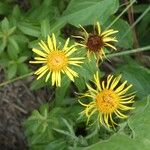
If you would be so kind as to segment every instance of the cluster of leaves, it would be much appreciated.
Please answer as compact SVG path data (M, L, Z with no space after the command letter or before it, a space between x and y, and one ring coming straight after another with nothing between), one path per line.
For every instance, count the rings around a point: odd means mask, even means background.
M47 103L41 107L39 111L35 110L26 122L27 132L25 133L29 136L30 146L34 149L44 149L48 150L49 149L54 150L59 149L64 150L68 149L77 150L75 149L84 150L99 150L99 148L105 150L113 148L114 149L120 149L124 150L128 149L130 150L134 149L139 150L141 149L148 150L150 145L149 142L150 135L148 134L150 130L149 125L150 97L137 102L135 106L137 108L133 112L132 116L128 120L128 122L122 123L116 134L114 131L107 131L106 129L102 128L99 129L96 125L88 128L87 129L83 121L75 121L78 114L77 111L81 109L79 106L72 106L68 109L61 107L55 107L51 111Z
M35 110L25 123L27 138L28 136L29 146L33 149L49 149L53 150L60 149L80 149L95 150L100 148L105 150L114 147L114 149L127 149L126 144L129 149L140 149L145 148L146 150L150 146L149 141L150 137L146 134L149 130L148 126L149 122L148 118L149 106L149 100L143 99L143 98L148 96L150 88L150 79L149 81L150 71L144 67L138 62L127 56L121 58L128 63L116 65L116 69L114 73L122 73L124 78L134 85L134 90L137 91L137 99L142 100L136 103L136 108L137 108L127 122L121 124L121 127L117 129L117 133L96 126L86 127L84 118L79 118L77 121L78 115L82 108L78 104L73 92L75 87L80 93L86 88L85 83L92 79L95 72L96 72L97 68L94 61L89 62L85 62L81 70L78 70L80 78L76 78L73 87L71 82L64 77L62 80L62 87L56 88L54 96L51 103L43 105L39 110ZM31 72L31 70L28 64L28 61L32 56L31 48L37 47L38 40L42 39L46 40L47 36L48 35L54 32L59 40L63 42L64 39L61 33L67 23L75 27L79 25L85 26L93 24L95 21L99 21L104 29L110 25L116 18L115 13L120 11L123 7L119 5L119 0L57 0L31 0L22 8L13 1L5 0L1 0L0 5L0 15L1 19L0 28L0 64L6 72L6 79L10 79L18 75L22 75ZM133 45L133 37L128 23L120 17L112 26L112 28L118 30L117 38L119 41L116 46L120 49L130 49ZM32 91L50 84L49 83L45 83L42 79L33 81L31 87ZM139 32L144 37L148 36L142 32L147 26L147 17L139 25ZM137 6L136 13L143 12L143 8L141 11ZM50 86L50 91L52 91Z

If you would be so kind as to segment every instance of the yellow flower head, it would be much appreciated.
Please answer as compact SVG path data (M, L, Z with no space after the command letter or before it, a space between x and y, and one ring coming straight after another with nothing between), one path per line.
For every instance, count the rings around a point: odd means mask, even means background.
M65 73L70 79L70 80L74 81L74 77L78 77L78 73L71 69L70 66L72 65L76 66L80 66L80 64L84 62L80 61L84 58L82 57L71 57L72 54L77 50L75 47L75 45L70 46L70 47L68 46L69 42L69 38L67 39L63 48L62 49L58 49L55 36L56 35L52 34L52 39L49 35L46 43L45 44L42 40L39 44L42 50L40 50L33 48L33 52L40 56L38 57L33 58L35 59L34 61L30 61L30 63L37 64L43 64L43 66L38 69L35 73L39 77L36 79L40 79L43 75L47 74L45 81L47 82L51 75L52 81L52 85L56 84L56 86L60 86L61 84L61 73Z
M80 24L80 26L84 32L84 37L80 36L76 36L74 37L80 38L84 41L81 43L76 44L86 48L87 50L87 56L89 59L91 54L95 54L97 59L97 63L100 59L103 60L103 58L107 58L106 57L104 50L105 47L108 47L113 49L116 50L116 49L112 44L113 42L117 42L116 38L115 37L111 37L111 35L116 33L119 32L112 29L107 30L103 32L101 31L101 27L99 23L98 21L96 24L96 32L94 29L94 33L88 33Z
M127 86L126 85L127 81L123 82L120 86L119 84L121 77L121 75L115 78L113 77L115 76L111 75L108 76L106 81L104 81L100 82L98 75L98 71L94 76L94 80L93 82L95 85L96 89L92 88L91 86L87 84L88 91L86 93L82 94L80 94L84 97L88 97L92 98L92 102L88 103L90 104L85 104L80 101L78 102L82 105L85 106L85 110L81 112L81 114L85 114L87 117L87 124L89 121L91 116L97 114L97 120L94 122L98 121L103 125L109 127L113 126L113 128L115 123L117 125L113 119L115 116L121 119L124 119L128 117L124 112L130 110L134 109L134 107L132 107L133 100L135 96L134 93L126 94L126 93L132 86L131 84Z

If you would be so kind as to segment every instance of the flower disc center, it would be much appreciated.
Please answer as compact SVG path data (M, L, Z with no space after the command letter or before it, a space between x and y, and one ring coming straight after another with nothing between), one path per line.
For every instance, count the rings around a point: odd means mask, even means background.
M98 108L102 113L106 113L108 114L114 112L118 107L119 103L119 99L117 95L112 91L110 90L106 90L106 89L97 94L96 99L96 103Z
M51 52L48 56L48 57L47 61L49 69L54 71L58 71L62 69L67 66L68 59L67 58L64 52L55 51Z
M89 50L96 52L100 50L103 46L103 41L101 37L96 35L90 35L88 38L87 43L86 44Z

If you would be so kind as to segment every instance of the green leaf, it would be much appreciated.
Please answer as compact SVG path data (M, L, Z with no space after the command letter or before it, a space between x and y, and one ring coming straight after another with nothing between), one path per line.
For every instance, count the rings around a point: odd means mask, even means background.
M112 26L113 27L109 27L111 28L119 31L116 35L116 37L118 41L117 45L120 47L128 49L126 48L132 48L133 44L133 39L132 30L131 32L130 27L128 23L122 19L118 19ZM110 18L109 18L105 25L106 27L110 25L108 24L111 24L115 18L116 17L112 17ZM126 35L125 33L128 29L129 31Z
M83 78L85 82L86 82L93 79L93 76L96 72L97 71L99 70L96 64L96 61L93 56L93 60L92 58L90 62L87 58L86 60L85 58L84 63L81 68L77 68L77 72L79 73L79 78Z
M81 78L76 78L74 84L75 82L75 84L77 87L80 93L81 92L86 88L85 80L84 79L80 77Z
M1 24L1 28L4 33L6 33L9 29L9 22L7 18L6 17L2 20Z
M105 150L112 149L113 147L113 150L139 150L143 149L144 150L149 150L145 147L148 147L139 141L137 140L132 140L128 137L126 135L116 134L112 136L110 140L103 142L99 142L93 145L86 148L77 149L80 150L100 150L98 149Z
M66 145L68 142L68 138L65 137L67 136L61 136L53 129L56 128L62 130L64 130L67 124L65 123L59 123L62 122L62 118L69 120L70 120L71 124L74 123L78 115L79 106L78 105L74 105L69 107L52 107L54 106L47 104L45 104L41 106L39 110L35 110L33 111L31 116L25 121L26 132L25 132L28 138L29 144L30 142L31 149L38 148L42 146L45 147L53 147L55 144L55 142L54 142L56 139L62 141L64 141L64 143L68 148L68 145ZM53 148L59 147L59 146L58 142L56 147ZM72 125L71 128L72 131L74 126ZM62 145L63 147L63 142Z
M130 64L122 65L117 69L117 71L122 73L123 74L123 78L127 80L129 83L133 84L133 88L132 89L137 92L136 95L141 99L149 94L150 88L150 71L149 71L143 67L132 61L131 60ZM125 60L128 62L129 62L129 60Z
M30 88L32 90L37 90L47 85L49 83L46 83L44 78L37 80L36 79L31 83Z
M12 12L12 17L17 18L15 19L20 19L21 15L21 13L20 9L18 5L15 5Z
M29 142L32 148L37 147L39 147L43 145L44 147L50 143L50 142L54 140L53 133L53 127L57 127L62 125L60 124L59 123L60 118L59 116L62 111L62 109L57 107L58 108L52 109L50 112L49 105L47 104L45 104L41 106L39 111L37 110L35 110L33 111L31 116L27 119L25 123L26 131L26 135L28 136Z
M36 17L36 23L37 21L40 22L45 19L48 19L50 21L54 20L57 16L58 15L59 15L57 8L52 5L54 4L51 4L52 0L50 0L46 1L40 2L40 5L31 9L28 14L28 19L35 20Z
M57 149L66 150L67 149L66 142L65 140L59 139L61 140L56 140L50 143L46 146L45 150L57 150L55 149L59 150Z
M21 63L27 60L28 56L21 56L18 60L19 63Z
M17 65L15 64L11 64L13 65L9 65L6 73L7 75L7 79L11 79L16 75L17 71Z
M14 51L17 51L15 52L19 53L19 47L17 42L14 38L13 36L9 37L8 40L9 44L13 47Z
M19 30L21 30L24 34L35 37L39 37L40 33L39 28L34 26L30 24L24 23L20 23L18 26Z
M17 71L19 75L24 75L28 73L29 73L30 70L29 69L28 65L24 63L19 63L21 64L17 64Z
M63 102L63 100L67 93L69 93L68 90L69 86L71 82L69 78L68 80L68 77L64 76L62 78L61 87L57 87L56 89L55 96L55 102L57 106L58 104L58 106L62 104Z
M146 4L142 3L144 4L133 5L134 13L142 13L150 6L148 5L145 3Z
M30 2L31 6L35 8L39 6L40 4L41 6L41 0L30 0Z
M110 16L116 12L118 10L119 4L118 0L81 0L71 0L68 6L59 19L51 25L51 32L58 32L58 29L62 28L66 23L69 23L73 25L78 26L79 24L84 25L94 24L96 20L97 21L100 21L102 24L108 20ZM109 7L109 11L108 9Z
M0 66L3 68L7 67L9 64L9 59L7 58L1 58L0 61Z
M15 38L18 43L19 44L21 44L18 46L22 47L21 46L28 43L29 41L27 37L23 34L15 34L14 36L13 34L14 40Z
M148 13L148 14L144 16L140 22L137 27L137 31L138 33L136 34L140 35L138 39L140 43L140 46L147 45L149 45L150 41L150 39L146 37L150 36L149 35L150 31L149 27L150 21L149 17L150 19L150 13ZM146 33L145 31L146 29Z
M128 123L129 121L129 125L134 134L133 133L133 138L135 139L139 139L143 144L144 142L145 147L147 147L147 150L150 145L150 125L149 127L150 123L149 115L150 113L150 94L149 96L141 101L137 102L136 106L135 104L135 109L138 109L134 111L137 113L134 113L133 111L133 115L129 118ZM141 106L142 104L143 108L141 110ZM144 102L145 104L143 107Z
M49 36L50 32L50 25L48 20L46 19L42 21L41 24L41 32L42 36L46 38L48 34Z
M71 1L68 6L66 10L64 11L63 16L61 20L64 21L66 21L72 24L77 25L82 24L80 25L85 25L89 24L94 23L95 20L100 20L100 22L105 22L108 18L108 17L116 12L118 8L119 4L118 0L91 0L71 0ZM109 11L108 9L109 7Z
M6 46L6 41L3 40L2 42L0 39L0 54L3 52Z
M6 4L2 2L0 2L0 15L6 15L10 13L12 9L12 6L10 4Z
M7 47L7 53L10 59L15 60L17 60L18 56L18 52L14 47L13 45L9 43Z
M8 36L12 34L16 31L16 27L15 26L11 28L8 30Z

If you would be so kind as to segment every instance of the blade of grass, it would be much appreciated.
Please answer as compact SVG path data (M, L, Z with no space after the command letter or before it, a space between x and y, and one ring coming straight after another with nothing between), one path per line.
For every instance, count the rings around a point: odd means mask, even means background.
M26 74L12 79L7 81L5 81L2 83L0 83L0 87L4 86L11 83L16 81L21 80L32 75L33 75L34 72L32 72L27 74Z
M112 54L109 54L105 56L109 58L110 58L118 56L126 55L139 52L150 50L150 45L148 46L147 46L140 48L129 50L125 51Z
M122 15L136 2L136 0L134 0L121 12L111 24L107 27L106 28L105 30L109 29Z
M125 33L120 40L120 41L123 40L124 37L128 34L131 29L135 27L138 22L150 11L150 5L138 18L131 26Z

